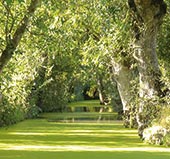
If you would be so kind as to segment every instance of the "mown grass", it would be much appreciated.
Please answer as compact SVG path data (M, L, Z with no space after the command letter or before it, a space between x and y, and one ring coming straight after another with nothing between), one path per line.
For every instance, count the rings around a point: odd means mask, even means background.
M85 123L78 122L76 123L48 122L51 117L46 114L47 118L41 119L27 120L15 125L8 127L0 129L0 159L114 159L112 158L119 159L169 159L170 155L170 150L167 148L148 145L144 143L139 139L137 135L137 131L133 129L127 129L123 128L122 123L119 121L104 123L93 122Z

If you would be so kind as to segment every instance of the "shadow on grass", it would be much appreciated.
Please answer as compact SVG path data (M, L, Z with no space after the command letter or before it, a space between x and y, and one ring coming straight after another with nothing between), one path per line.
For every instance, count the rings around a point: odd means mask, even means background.
M147 152L87 152L71 152L67 151L63 152L48 152L34 151L28 152L30 151L0 151L0 158L5 159L114 159L112 158L119 159L159 159L168 159L170 158L170 154L168 153L161 153L153 152L155 153Z
M31 120L25 121L9 128L10 129L4 130L6 129L0 131L0 142L7 146L11 144L11 147L17 145L54 145L74 145L95 146L121 147L128 146L132 147L137 146L142 146L143 144L139 139L135 130L124 129L121 123L111 123L107 124L99 123L59 123L49 122L42 120ZM2 148L1 144L0 145Z
M137 131L132 129L124 129L121 122L105 123L63 123L49 122L45 119L37 119L35 120L28 120L12 126L8 128L0 128L0 159L54 159L107 159L111 158L120 159L161 159L168 159L170 156L169 149L156 147L142 143L137 135Z

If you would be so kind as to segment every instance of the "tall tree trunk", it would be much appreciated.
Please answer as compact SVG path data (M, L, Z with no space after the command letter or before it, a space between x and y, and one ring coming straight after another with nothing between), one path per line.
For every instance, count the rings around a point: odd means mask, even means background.
M135 49L134 53L134 57L136 60L138 65L139 77L140 86L139 91L140 101L139 105L137 118L138 122L139 134L142 138L143 129L149 125L152 119L150 118L153 114L150 114L150 117L149 117L145 116L143 112L144 112L146 108L148 112L149 109L153 109L151 105L147 104L146 102L153 100L156 96L160 97L164 95L162 91L161 90L161 80L160 82L161 73L159 67L158 60L156 52L156 45L157 45L156 41L157 33L162 22L162 20L166 12L166 4L161 0L129 0L129 5L132 12L133 18L133 27L135 38L134 49Z
M8 63L17 47L19 45L19 41L20 42L22 37L25 32L28 25L29 21L32 17L34 15L35 11L38 6L40 2L40 0L32 0L29 7L28 8L26 13L22 20L20 22L16 29L16 31L15 31L13 36L11 37L7 37L8 41L7 40L6 44L7 42L6 47L2 52L2 53L0 57L0 71L1 73L3 69L6 64ZM7 36L10 33L6 33Z
M112 59L113 72L115 81L116 81L118 90L121 100L123 106L124 122L125 127L134 127L134 122L130 113L132 108L131 107L131 101L134 96L132 93L131 84L130 82L134 79L134 76L132 70L130 70L129 66L122 64L124 63L119 63Z
M104 105L104 104L105 100L104 102L105 98L104 89L102 81L102 78L100 77L97 78L97 83L99 96L100 104L103 105Z

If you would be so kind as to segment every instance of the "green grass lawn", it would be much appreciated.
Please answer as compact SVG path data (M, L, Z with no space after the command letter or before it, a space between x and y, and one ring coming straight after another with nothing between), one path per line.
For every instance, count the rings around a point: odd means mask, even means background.
M133 129L127 129L123 128L121 121L107 122L105 123L101 122L78 122L74 123L60 122L52 122L48 119L54 118L55 115L65 116L68 114L56 114L45 114L44 118L42 119L27 120L12 126L4 128L0 128L0 159L115 159L170 159L170 149L164 147L152 146L141 142L137 135L137 131Z

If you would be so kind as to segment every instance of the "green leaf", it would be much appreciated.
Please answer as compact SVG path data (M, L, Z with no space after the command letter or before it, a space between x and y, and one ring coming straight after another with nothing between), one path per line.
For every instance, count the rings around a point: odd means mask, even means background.
M5 0L8 5L12 4L13 0Z
M18 0L19 3L25 2L25 0Z

